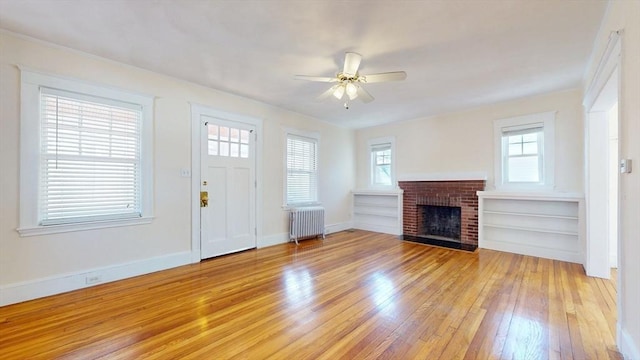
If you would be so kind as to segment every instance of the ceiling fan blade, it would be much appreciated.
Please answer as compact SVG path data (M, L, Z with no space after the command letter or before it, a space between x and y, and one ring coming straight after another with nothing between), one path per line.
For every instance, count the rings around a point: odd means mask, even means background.
M295 79L319 82L335 82L339 80L335 77L325 77L311 76L299 75L295 75Z
M362 102L367 103L368 103L374 100L373 96L365 90L362 86L358 86L357 93L358 97Z
M376 74L364 75L361 77L365 80L362 82L370 83L405 80L407 76L406 72L402 71L397 71L395 72L378 73Z
M349 52L345 53L345 59L344 63L343 74L350 75L355 75L357 72L362 59L362 57L360 54L352 52Z
M340 86L341 85L332 85L328 90L324 92L316 98L317 101L321 101L331 96L335 92L336 88Z

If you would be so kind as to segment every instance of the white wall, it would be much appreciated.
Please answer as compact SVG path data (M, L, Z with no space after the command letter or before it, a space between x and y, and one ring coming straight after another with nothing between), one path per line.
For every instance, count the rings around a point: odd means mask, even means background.
M555 187L557 191L583 192L583 156L582 93L580 89L575 89L486 106L455 113L364 129L356 131L357 161L357 170L356 183L359 188L366 188L368 184L368 160L367 139L383 136L396 136L397 177L410 174L463 173L485 172L487 176L487 189L492 189L494 185L494 153L493 120L523 115L557 110L556 118L555 153Z
M68 289L84 286L75 275L90 271L113 268L125 264L142 269L152 270L184 263L190 252L190 179L180 177L180 168L190 168L190 102L224 111L264 119L263 180L264 195L262 208L264 237L258 244L286 241L287 213L282 209L283 189L284 140L282 127L297 128L320 133L320 198L327 211L327 224L342 226L350 221L351 198L350 192L354 184L354 131L321 122L315 119L264 104L129 66L2 32L0 38L0 306L21 289L48 284L53 288ZM19 202L19 110L20 73L17 65L52 74L59 75L155 96L154 141L155 220L151 224L41 236L21 237L17 234Z
M599 61L603 54L611 31L622 30L621 78L619 104L619 136L620 158L631 158L635 163L633 173L620 176L619 232L620 242L618 263L619 267L619 293L618 314L619 318L618 341L625 358L640 359L640 284L639 277L640 271L640 118L640 47L640 1L611 1L595 43L591 64L585 76L585 91L593 79Z

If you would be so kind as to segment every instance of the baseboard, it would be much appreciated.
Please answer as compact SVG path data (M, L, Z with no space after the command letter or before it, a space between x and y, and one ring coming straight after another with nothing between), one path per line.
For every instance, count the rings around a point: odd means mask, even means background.
M275 234L264 236L258 241L257 248L262 248L266 247L285 243L289 242L289 234L287 233L277 233L279 234Z
M191 251L186 251L133 262L92 269L76 273L67 274L7 285L0 287L0 306L8 305L93 286L105 283L177 267L191 263ZM88 278L92 278L96 281L87 285Z
M628 333L628 332L618 326L617 331L617 335L619 351L622 353L625 359L640 359L640 344L636 344Z
M342 231L348 230L353 228L353 226L352 222L343 222L341 223L333 224L325 226L325 234L330 234Z
M353 228L357 229L376 232L394 235L402 235L402 229L395 226L389 226L374 224L359 223L355 223Z

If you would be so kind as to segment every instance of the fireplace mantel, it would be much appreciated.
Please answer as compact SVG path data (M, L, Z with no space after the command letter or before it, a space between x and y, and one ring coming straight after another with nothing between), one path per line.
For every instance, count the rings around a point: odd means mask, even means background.
M471 180L486 181L487 179L487 172L445 172L443 173L416 173L402 174L397 177L399 182L418 181L467 181Z

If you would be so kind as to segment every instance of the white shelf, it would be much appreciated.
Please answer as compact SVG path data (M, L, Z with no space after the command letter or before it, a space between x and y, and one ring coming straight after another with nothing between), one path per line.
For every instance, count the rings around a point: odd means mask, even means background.
M579 220L578 216L551 215L546 214L530 213L519 213L515 212L497 211L493 211L485 210L484 213L485 214L506 215L511 216L533 217L546 218L560 219L575 220Z
M479 247L572 262L582 262L581 229L581 217L583 206L583 199L582 194L574 193L519 192L477 191L479 202Z
M547 233L573 236L577 236L579 234L576 232L570 232L553 230L543 229L541 228L523 227L504 225L493 224L485 223L484 226L487 227L492 227L496 228L513 230L533 232Z
M398 235L402 234L402 197L403 191L398 189L390 190L361 190L353 191L353 205L352 212L354 228L391 234Z

